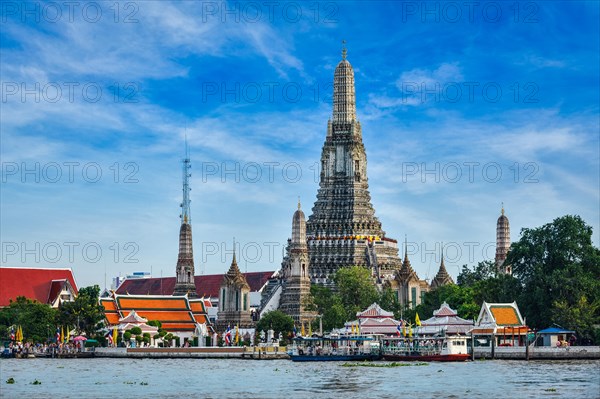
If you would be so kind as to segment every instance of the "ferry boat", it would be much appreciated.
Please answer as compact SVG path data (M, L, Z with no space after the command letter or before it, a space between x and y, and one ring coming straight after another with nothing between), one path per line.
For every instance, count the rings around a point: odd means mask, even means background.
M356 335L358 336L340 336L318 337L300 337L294 338L293 343L288 353L291 360L296 362L319 361L348 361L377 360L381 358L380 347L380 343L374 337Z
M382 355L385 360L398 361L432 361L449 362L466 361L470 359L467 347L467 336L447 336L445 337L402 337L384 338L382 342Z

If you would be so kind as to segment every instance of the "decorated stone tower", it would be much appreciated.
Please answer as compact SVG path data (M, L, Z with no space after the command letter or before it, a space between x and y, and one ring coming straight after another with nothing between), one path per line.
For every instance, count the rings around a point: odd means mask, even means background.
M181 224L179 238L179 251L176 269L176 280L173 295L187 295L192 298L197 296L196 291L194 275L194 268L193 251L191 222L190 203L191 202L189 193L191 189L189 183L191 163L186 144L186 155L183 161L183 200L181 204Z
M237 264L235 252L235 241L234 243L234 250L232 262L229 270L224 276L220 286L219 299L219 309L217 315L217 329L223 332L227 327L252 328L254 325L251 314L249 299L250 287L245 277L241 272Z
M510 247L510 231L509 220L505 214L504 207L502 204L501 214L497 221L496 240L496 250L495 261L496 267L499 273L511 274L512 270L510 266L505 264L505 260Z
M309 296L311 283L309 273L309 260L306 236L306 226L305 215L301 209L301 205L299 200L298 207L293 216L292 223L292 236L288 243L286 255L282 263L282 291L279 305L279 309L293 318L296 324L301 325L312 320L315 314L304 310L303 304Z
M438 272L432 281L430 286L432 291L433 290L445 285L454 284L454 282L452 278L447 271L444 264L444 258L442 250L441 259L441 263Z
M386 237L371 202L367 174L367 159L362 137L361 125L356 116L356 103L353 67L346 58L347 53L344 45L342 52L342 59L337 66L334 73L333 102L333 116L328 122L326 139L322 149L320 181L317 198L307 223L307 235L310 264L310 276L313 283L332 285L333 274L340 268L345 266L360 265L369 268L377 281L381 282L393 274L402 264L398 254L397 241Z

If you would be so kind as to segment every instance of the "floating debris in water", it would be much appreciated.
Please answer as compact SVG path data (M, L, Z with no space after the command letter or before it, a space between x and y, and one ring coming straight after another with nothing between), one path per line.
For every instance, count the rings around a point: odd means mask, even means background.
M148 385L148 382L140 382L140 385Z
M14 384L15 382L14 378L12 377L11 377L7 379L6 382L8 384Z
M547 392L555 392L558 390L555 388L548 388L544 390Z
M375 363L366 362L362 363L346 363L342 364L342 367L368 367L389 368L398 367L419 366L426 366L429 364L424 362L414 363L400 363L396 362L388 363Z
M36 379L30 384L35 385L41 385L42 383L42 382Z

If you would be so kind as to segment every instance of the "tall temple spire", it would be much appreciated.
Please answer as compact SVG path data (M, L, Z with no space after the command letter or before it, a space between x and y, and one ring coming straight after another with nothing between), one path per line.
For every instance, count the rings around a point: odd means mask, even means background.
M343 42L342 59L335 68L333 83L333 101L332 118L327 123L327 132L321 154L321 170L317 199L306 224L306 232L310 262L310 274L312 282L330 286L334 285L332 277L340 267L358 265L368 268L376 267L383 281L401 267L401 260L398 256L398 246L396 240L386 237L371 202L367 173L367 156L362 137L361 125L356 116L355 84L352 66L346 58L347 50Z
M179 238L179 251L176 269L176 282L173 295L183 295L187 294L190 297L197 297L195 286L192 233L191 223L190 202L191 202L189 193L191 189L189 183L191 163L186 138L185 149L185 157L182 162L183 166L183 185L183 199L181 205L181 224Z
M278 309L289 315L294 319L295 323L301 324L311 320L316 316L313 313L305 310L303 305L310 295L310 288L311 284L309 274L309 260L306 235L306 225L304 213L301 209L300 202L298 202L298 209L294 212L292 220L292 237L286 250L286 255L282 263L282 287Z
M353 69L351 65L346 58L347 52L344 40L343 44L342 59L338 64L335 70L334 75L333 100L333 123L351 123L357 121L356 114L355 83Z
M512 272L510 266L504 264L508 252L510 247L510 227L508 218L505 214L504 206L502 202L501 214L497 221L496 236L496 250L495 261L496 267L499 273L511 274Z

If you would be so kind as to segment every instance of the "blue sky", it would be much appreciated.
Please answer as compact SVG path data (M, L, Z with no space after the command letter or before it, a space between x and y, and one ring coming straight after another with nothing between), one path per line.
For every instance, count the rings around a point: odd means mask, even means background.
M494 257L495 225L503 201L510 221L512 241L516 241L522 228L541 226L564 214L579 214L594 230L594 244L599 247L600 212L599 73L599 7L597 2L325 2L319 3L145 2L82 2L70 7L63 3L3 2L1 13L1 145L2 167L1 214L2 266L73 267L79 285L109 284L112 276L151 270L154 276L175 275L181 194L181 163L186 135L193 164L191 209L197 274L225 273L230 262L233 237L237 240L239 266L246 271L277 270L299 196L308 217L318 189L317 168L331 110L331 84L343 41L347 42L348 58L355 70L358 117L362 124L372 202L388 236L409 242L410 262L423 279L435 276L443 242L448 270L455 278L460 266Z

